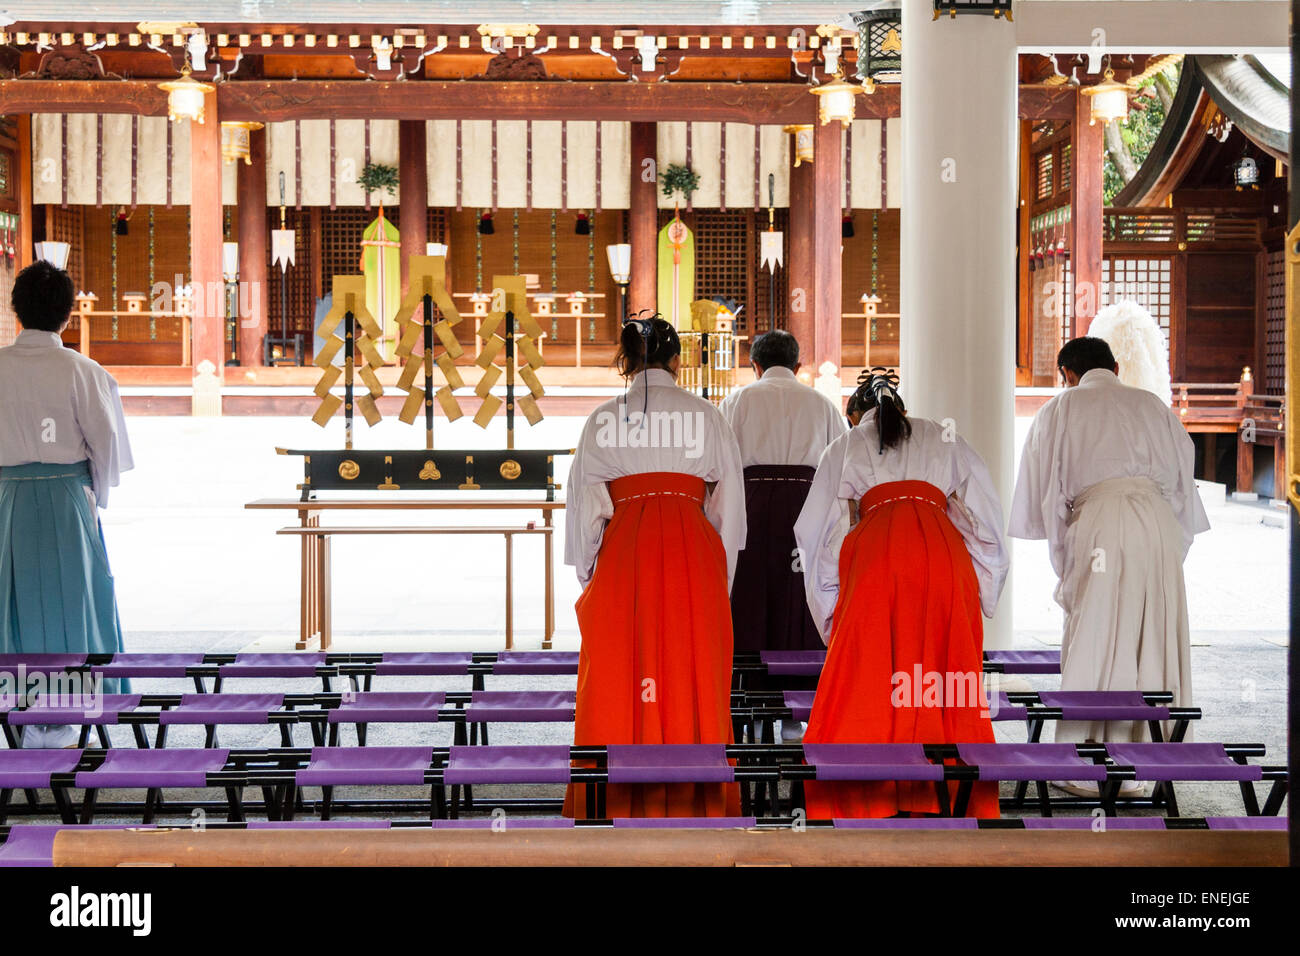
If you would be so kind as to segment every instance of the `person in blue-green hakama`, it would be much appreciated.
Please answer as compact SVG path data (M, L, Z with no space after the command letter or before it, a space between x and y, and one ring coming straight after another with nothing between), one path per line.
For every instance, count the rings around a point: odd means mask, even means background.
M117 383L98 363L64 346L60 334L67 325L74 302L73 284L67 273L43 260L23 269L14 282L11 302L22 328L13 344L0 350L0 654L113 653L123 648L113 582L98 516L121 473L133 465ZM76 744L78 728L53 725L31 725L23 734L24 747L62 747ZM106 680L100 691L126 691Z

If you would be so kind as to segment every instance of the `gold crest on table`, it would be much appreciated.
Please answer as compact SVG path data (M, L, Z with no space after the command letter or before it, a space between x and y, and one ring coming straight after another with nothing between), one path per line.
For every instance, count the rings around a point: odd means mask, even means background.
M435 481L441 478L441 474L433 460L427 460L424 464L418 475L421 480L428 481Z
M339 464L338 470L340 477L349 481L354 480L360 475L360 468L357 462L351 459L346 459Z
M499 466L499 473L504 479L512 481L518 479L522 472L522 468L519 462L513 459L508 459Z

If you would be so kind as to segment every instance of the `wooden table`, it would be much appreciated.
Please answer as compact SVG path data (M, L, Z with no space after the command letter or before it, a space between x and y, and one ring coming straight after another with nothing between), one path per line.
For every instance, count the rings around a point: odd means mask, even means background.
M564 502L511 499L395 498L361 499L260 499L246 504L246 510L295 510L300 524L280 529L276 534L296 536L300 539L300 636L295 648L328 650L332 642L331 539L335 536L411 534L453 535L502 535L505 540L505 647L513 648L513 540L516 535L541 535L544 541L545 596L544 649L551 649L555 625L554 600L553 512L564 508ZM349 511L447 511L451 510L490 511L540 511L543 525L524 524L434 525L322 525L321 514Z

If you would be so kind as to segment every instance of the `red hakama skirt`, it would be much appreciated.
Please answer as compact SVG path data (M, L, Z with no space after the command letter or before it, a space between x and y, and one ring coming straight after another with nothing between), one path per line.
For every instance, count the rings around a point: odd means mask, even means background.
M606 528L593 577L575 605L582 641L579 664L574 741L576 745L732 743L730 688L732 665L732 631L725 552L721 540L702 512L706 484L700 478L678 473L647 473L616 479L609 484L615 511ZM739 787L735 784L619 784L606 787L606 817L739 816ZM563 811L567 817L585 812L584 790L570 786Z
M804 743L991 743L995 740L982 688L982 622L977 577L962 538L947 516L945 495L933 485L919 481L897 481L874 487L860 500L859 521L845 538L839 560L840 590L827 655L804 739ZM809 781L804 785L809 818L888 817L903 813L937 814L940 807L934 783ZM999 817L997 783L976 782L973 787L967 814L979 817ZM951 784L949 799L955 799L956 785Z

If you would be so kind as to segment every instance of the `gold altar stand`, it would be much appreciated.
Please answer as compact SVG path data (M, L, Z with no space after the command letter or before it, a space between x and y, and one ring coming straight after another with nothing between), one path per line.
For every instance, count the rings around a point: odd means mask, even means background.
M279 529L278 534L300 537L301 566L300 635L295 647L300 650L315 648L328 651L332 642L331 615L331 540L334 536L427 534L432 535L503 535L505 542L505 649L513 649L513 543L516 535L542 535L544 546L545 599L543 649L551 649L555 625L554 602L554 511L564 508L564 502L511 499L408 499L386 498L339 500L303 500L295 499L261 499L245 504L248 510L286 510L298 512L299 525ZM447 510L492 511L540 511L543 522L539 527L533 522L509 524L441 525L400 524L334 525L321 523L322 513L392 511L443 511Z

